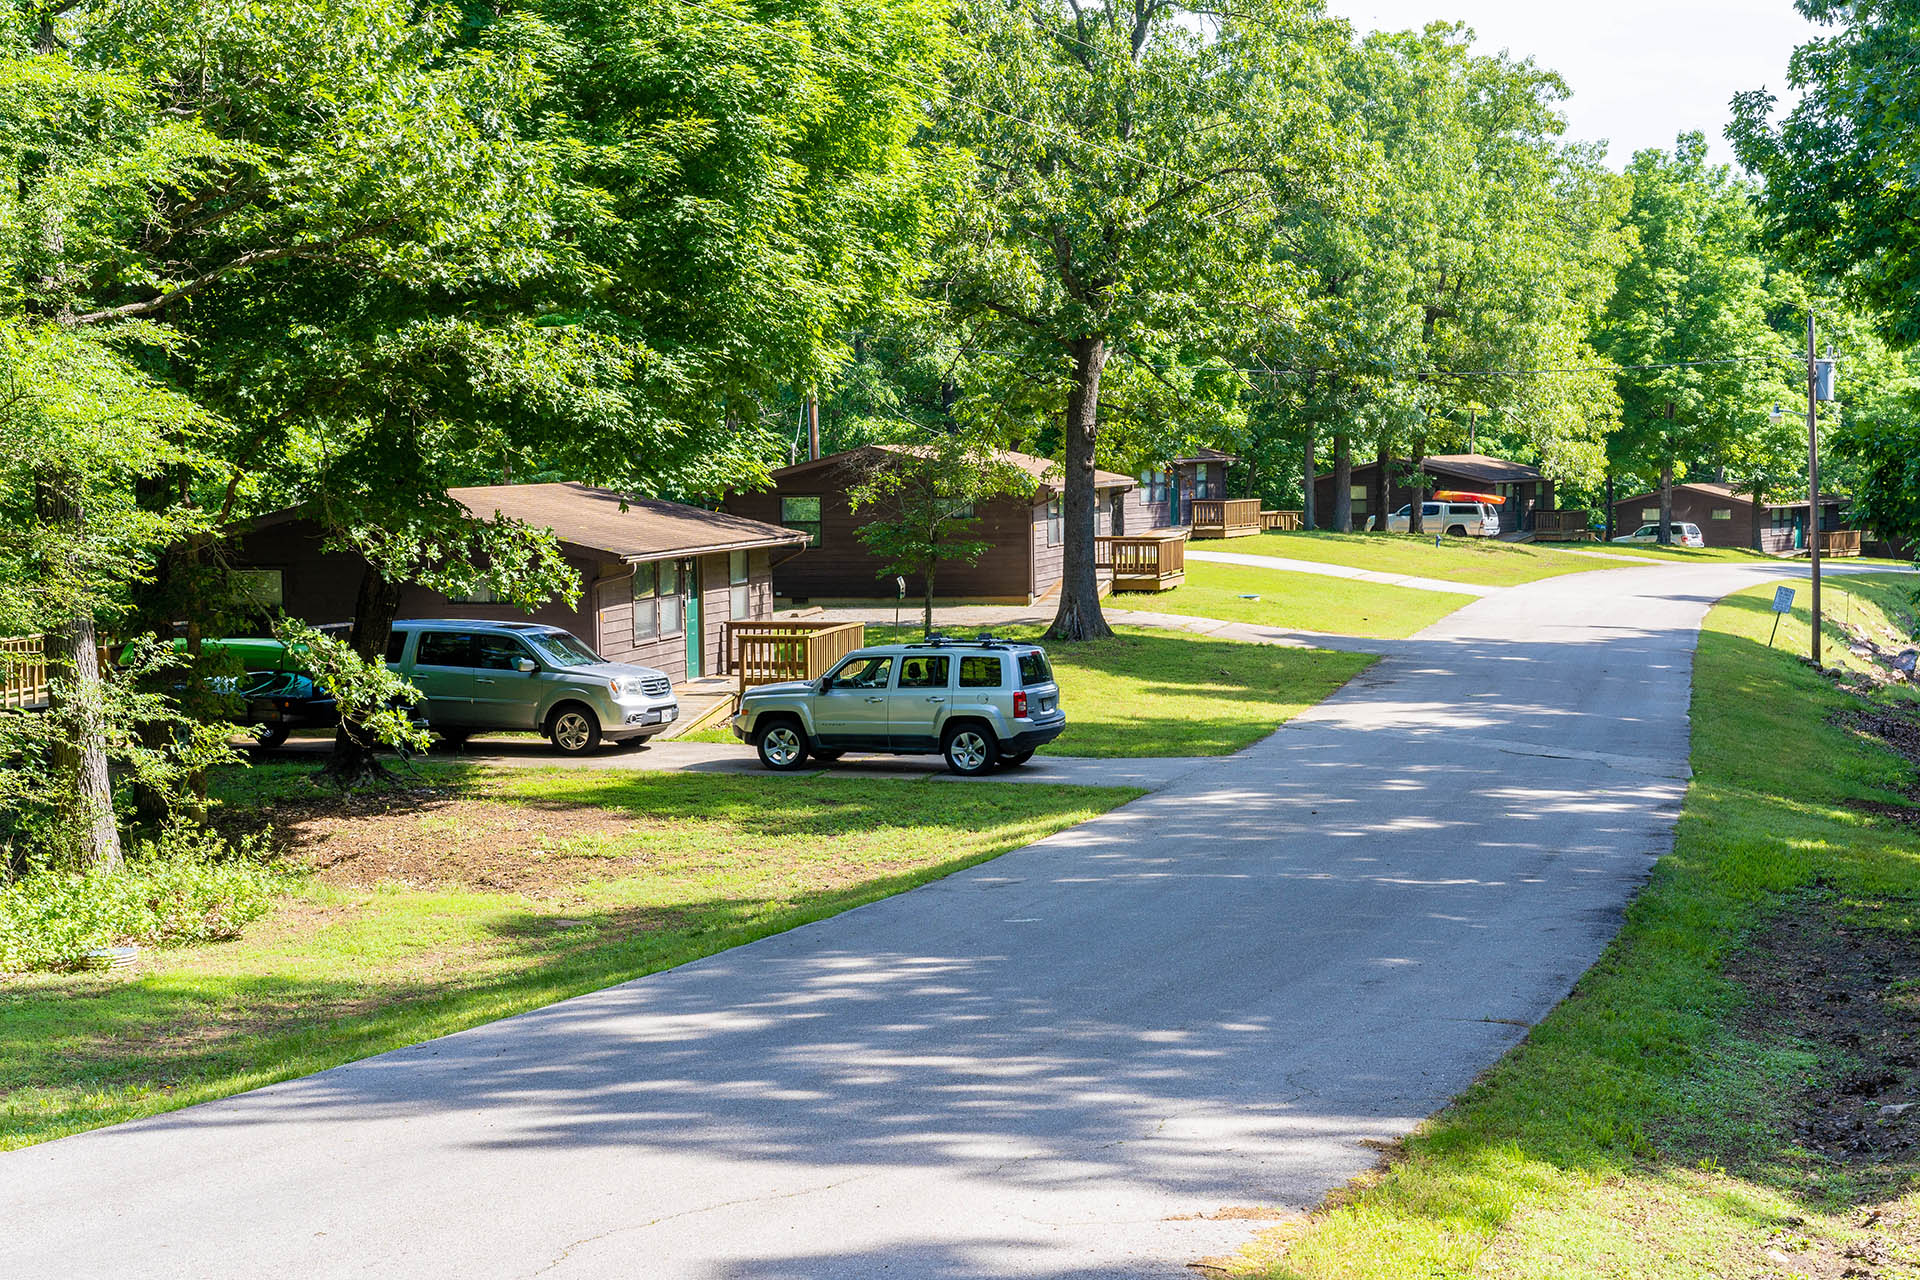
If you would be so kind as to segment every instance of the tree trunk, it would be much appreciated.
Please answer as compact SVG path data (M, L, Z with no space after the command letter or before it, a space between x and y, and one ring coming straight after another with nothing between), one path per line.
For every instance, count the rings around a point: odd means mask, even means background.
M1664 546L1672 544L1671 530L1673 475L1673 466L1670 459L1663 463L1661 478L1660 523L1658 534L1658 544Z
M1425 533L1423 508L1424 490L1424 475L1421 469L1424 458L1424 438L1415 440L1411 456L1413 490L1410 496L1408 531L1413 534Z
M1763 486L1756 480L1750 487L1751 506L1750 511L1750 549L1757 552L1763 550L1762 527Z
M1305 435L1303 457L1303 495L1302 530L1312 531L1316 528L1315 515L1315 433L1310 426Z
M350 648L368 662L383 662L399 607L400 587L370 563L362 576L349 638ZM384 773L375 757L372 743L361 726L350 724L343 720L337 731L333 749L325 768L328 775L342 785L350 785Z
M1350 438L1343 432L1336 432L1334 436L1333 497L1333 529L1338 532L1350 532L1352 527L1351 490L1351 457Z
M1606 478L1606 507L1603 524L1603 536L1606 541L1611 542L1616 533L1616 511L1614 480L1613 474L1610 469Z
M1374 523L1375 531L1385 532L1387 527L1387 516L1389 512L1391 491L1389 473L1391 459L1389 451L1384 441L1376 447L1375 465L1374 498L1371 504L1375 510Z
M1095 518L1096 494L1094 478L1100 380L1108 354L1104 339L1098 337L1075 340L1073 381L1068 400L1065 435L1064 518L1064 564L1058 612L1046 635L1051 640L1073 641L1103 638L1112 634L1101 610L1095 556Z
M923 609L923 636L931 636L934 631L935 573L935 560L926 566L924 574Z
M42 641L50 680L56 688L49 714L66 718L73 738L57 746L54 763L68 782L69 826L81 859L88 868L111 872L122 866L123 853L114 811L112 788L105 748L105 697L95 622L89 607L81 606L60 626L44 635ZM76 483L70 475L46 472L36 477L34 500L36 521L57 531L55 537L75 545L61 553L61 575L77 574L76 545L84 535L85 515L74 493Z

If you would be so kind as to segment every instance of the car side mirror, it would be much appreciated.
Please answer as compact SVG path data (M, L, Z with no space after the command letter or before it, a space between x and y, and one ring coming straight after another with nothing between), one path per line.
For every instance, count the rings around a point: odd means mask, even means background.
M514 659L514 668L518 673L529 674L535 672L538 668L536 663L533 659L522 656Z
M822 694L829 692L832 688L834 683L832 677L828 676L822 676L817 683L817 691Z

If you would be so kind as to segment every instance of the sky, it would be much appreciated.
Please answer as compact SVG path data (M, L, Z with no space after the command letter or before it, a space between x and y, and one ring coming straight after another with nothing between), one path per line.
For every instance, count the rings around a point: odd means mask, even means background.
M1735 161L1724 135L1730 97L1739 90L1765 87L1790 104L1785 68L1793 49L1819 30L1800 16L1788 0L1615 0L1601 5L1567 0L1328 0L1330 10L1362 29L1413 30L1435 20L1464 21L1475 31L1481 53L1504 50L1562 74L1573 94L1561 107L1569 120L1568 138L1608 142L1608 166L1622 169L1634 151L1649 147L1671 148L1677 132L1696 129L1706 133L1715 162Z

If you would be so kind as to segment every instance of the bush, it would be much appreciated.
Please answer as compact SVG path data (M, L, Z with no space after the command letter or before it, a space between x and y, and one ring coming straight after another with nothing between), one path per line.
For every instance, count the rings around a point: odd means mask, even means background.
M121 871L110 874L42 870L0 887L0 972L75 967L92 949L131 942L158 948L236 937L244 925L266 913L292 877L269 862L264 837L250 837L233 846L205 828L182 825L160 840L138 845Z

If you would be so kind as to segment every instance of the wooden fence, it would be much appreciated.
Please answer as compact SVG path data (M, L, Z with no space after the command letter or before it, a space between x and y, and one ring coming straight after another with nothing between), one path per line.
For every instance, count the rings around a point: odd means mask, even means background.
M1304 523L1304 510L1261 510L1259 514L1262 531L1301 531Z
M1262 526L1260 504L1257 498L1241 499L1194 499L1191 505L1193 536L1227 538L1260 533Z
M1185 530L1164 530L1132 535L1095 537L1096 568L1111 570L1114 591L1158 592L1178 587L1184 580L1184 553L1187 537Z
M1532 514L1533 532L1536 541L1592 541L1591 523L1592 513L1586 509L1536 510Z
M47 702L49 694L47 669L42 641L36 637L0 638L0 709L15 709L40 706Z
M723 624L723 639L731 671L737 677L739 693L753 686L789 680L812 679L823 674L846 655L864 644L865 624L794 619L729 621Z

